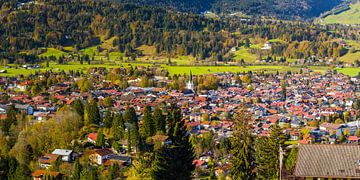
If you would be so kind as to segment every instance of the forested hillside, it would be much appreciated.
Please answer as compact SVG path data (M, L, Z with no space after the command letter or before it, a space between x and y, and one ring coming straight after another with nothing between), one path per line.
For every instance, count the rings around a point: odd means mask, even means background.
M298 18L306 19L311 18L318 16L322 13L330 10L341 3L343 0L286 0L288 1L280 0L271 0L273 1L265 0L195 0L197 1L191 0L116 0L120 2L125 2L139 4L144 4L157 6L164 7L169 7L181 11L188 11L198 13L209 10L213 11L220 14L223 13L227 14L228 13L240 12L244 13L248 15L261 16L273 16L281 18L291 19Z
M142 7L125 4L114 4L106 2L84 1L38 1L34 4L29 3L19 6L15 0L1 4L0 14L0 59L7 59L9 63L18 63L34 61L30 56L39 54L39 49L45 47L56 47L65 46L74 48L76 52L88 47L100 45L101 41L106 40L115 48L110 50L124 53L126 57L136 58L143 55L139 48L144 45L154 47L156 55L170 55L191 56L201 60L225 61L233 59L229 49L240 47L248 47L252 44L262 44L269 40L275 40L270 53L266 53L267 56L294 58L306 58L314 55L320 57L341 57L347 50L335 39L344 38L355 40L359 39L356 28L330 26L326 27L308 23L273 21L254 19L243 21L235 18L219 19L208 19L203 16L176 12L154 7ZM256 49L252 53L262 56Z
M280 0L275 0L271 1L265 0L221 0L215 2L212 6L213 10L217 12L228 12L230 13L240 11L246 14L268 16L272 16L289 19L300 18L306 19L315 17L319 15L323 12L330 10L342 2L341 0L286 0L288 1Z
M200 13L205 11L210 10L212 5L216 0L112 0L112 1L124 3L131 3L139 5L149 5L153 6L171 8L169 9L185 12Z

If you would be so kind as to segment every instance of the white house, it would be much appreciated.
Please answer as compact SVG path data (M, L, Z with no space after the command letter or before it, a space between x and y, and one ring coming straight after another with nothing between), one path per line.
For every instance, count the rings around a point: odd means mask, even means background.
M59 155L61 156L62 160L63 161L67 162L71 162L72 161L74 157L72 156L74 155L72 150L62 149L55 149L52 153L52 154Z

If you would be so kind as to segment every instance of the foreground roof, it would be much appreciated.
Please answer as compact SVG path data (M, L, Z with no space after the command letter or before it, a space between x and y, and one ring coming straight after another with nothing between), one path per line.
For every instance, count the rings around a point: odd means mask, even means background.
M360 146L356 145L304 145L302 144L299 146L298 157L294 173L295 177L319 177L344 178L360 178Z

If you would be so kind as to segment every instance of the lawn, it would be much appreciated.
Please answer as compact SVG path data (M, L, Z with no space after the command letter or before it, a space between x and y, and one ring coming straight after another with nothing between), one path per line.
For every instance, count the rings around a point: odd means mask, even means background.
M337 70L336 68L337 72L342 73L348 75L352 77L357 76L360 72L360 68L337 68Z
M55 56L56 58L60 58L59 57L67 55L67 53L57 49L53 48L48 48L45 50L47 51L39 55L45 57Z
M296 140L288 140L290 141L285 141L285 143L283 144L288 145L297 145L298 143L298 141Z
M109 55L110 60L115 61L121 60L120 59L122 55L123 59L125 57L124 53L116 52L110 52Z
M324 19L324 23L327 24L333 24L337 23L342 24L360 24L360 2L357 2L357 3L350 5L350 10L348 10L336 15L332 15L328 16Z
M80 51L82 54L87 55L91 57L95 55L97 55L97 46L92 46L81 50Z
M339 60L347 63L352 63L356 61L354 60L360 60L360 51L356 51L358 52L352 53L348 52L347 54L339 58Z
M257 71L275 72L277 71L298 70L298 68L294 68L279 66L249 66L245 67L239 66L168 66L165 68L167 68L170 74L188 74L191 70L192 74L196 75L207 74L221 73L228 72L238 72Z
M240 49L235 52L234 53L234 57L235 55L234 60L237 61L243 59L244 59L245 62L250 63L254 63L256 61L257 57L255 54L252 54L248 51L250 50L244 47L241 47Z
M239 66L172 66L162 65L160 66L167 69L171 75L178 74L189 74L191 70L191 72L196 75L209 74L229 72L241 72L254 71L277 72L275 71L283 72L290 71L297 72L301 69L299 67L281 66L245 66L247 67ZM95 67L99 67L112 68L120 67L120 63L112 64L81 64L73 62L68 64L60 65L52 62L48 68L45 67L45 63L41 65L45 68L27 70L28 69L17 69L13 68L7 69L7 73L0 74L0 76L14 76L20 74L28 75L36 72L37 71L43 71L52 69L54 71L58 71L81 70L85 70L89 68ZM360 68L337 68L337 72L346 74L350 76L356 76L360 72ZM316 72L324 73L329 68L327 67L310 66L309 68ZM131 64L133 66L153 66L149 63L122 63L121 66L127 67ZM5 69L5 67L0 66L0 70Z

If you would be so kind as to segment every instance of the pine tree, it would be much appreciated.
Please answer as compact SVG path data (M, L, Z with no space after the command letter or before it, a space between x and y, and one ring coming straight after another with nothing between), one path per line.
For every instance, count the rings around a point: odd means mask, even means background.
M130 145L134 147L135 147L136 151L139 147L140 143L140 139L139 128L137 123L131 123L130 130Z
M258 139L257 140L255 145L256 151L257 176L258 178L263 179L277 179L279 176L279 168L280 170L279 159L280 147L283 147L285 138L284 134L281 131L280 127L276 125L274 125L271 130L270 137L262 137Z
M183 120L181 120L181 112L179 116L175 116L176 112L179 112L179 108L173 107L173 114L176 119L172 119L175 124L173 131L172 138L172 145L166 145L162 147L156 152L155 159L152 172L153 179L191 179L191 174L194 169L194 165L192 163L194 159L194 151L192 146L189 140L189 135L186 130L186 126Z
M178 122L182 117L181 118L182 114L181 116L181 110L175 106L172 106L170 112L169 111L169 116L167 118L167 124L168 128L167 128L168 130L167 134L171 140L173 138L174 130L177 120Z
M92 100L91 100L85 105L84 116L84 121L85 125L95 124L99 124L101 119L100 113L98 108L97 105L96 101Z
M135 109L132 107L130 107L126 109L125 112L124 118L125 122L130 123L134 123L138 121Z
M100 147L104 147L105 145L105 137L102 131L103 130L99 130L98 135L97 133L96 146Z
M129 137L127 138L131 141L128 142L130 147L131 146L135 147L135 149L138 149L140 144L140 136L139 131L138 120L135 109L132 107L126 109L124 117L125 122L129 123L130 125L130 129L128 129L129 133Z
M152 173L153 179L191 179L192 171L194 170L194 166L192 163L194 159L194 151L192 146L189 140L189 136L186 130L186 127L183 120L181 120L181 116L177 119L173 119L176 121L173 133L172 140L172 145L166 146L161 147L156 153L155 161L153 167ZM173 109L173 111L178 111L178 109Z
M284 79L281 83L282 93L282 99L285 100L286 100L286 83Z
M79 159L78 157L75 161L73 166L72 177L73 180L80 180L81 173L82 169L81 165L79 161Z
M84 115L84 106L80 99L76 99L76 101L75 99L71 105L80 116L83 117Z
M97 169L94 167L89 167L87 168L83 168L82 172L81 173L80 179L83 180L95 180L100 179L97 176L98 172L97 174Z
M118 167L117 163L113 163L110 168L109 170L108 179L108 180L112 180L116 179L117 175L117 172L119 168Z
M115 114L113 120L111 129L111 133L115 140L117 141L124 138L124 133L125 127L123 119L121 114L119 113L120 114Z
M14 124L16 125L17 124L17 120L16 115L17 113L14 105L11 105L7 111L7 115L5 120L1 121L2 130L4 133L8 133L10 129L10 127Z
M230 173L233 179L240 179L247 180L255 178L254 169L254 158L253 139L249 130L250 129L249 124L251 120L251 115L242 107L235 115L234 121L233 136L231 140L231 147L230 154L232 155Z
M161 133L165 133L166 129L166 119L165 119L166 117L162 114L162 110L160 108L156 107L154 111L154 119L156 130L156 131Z
M151 110L150 106L146 106L144 110L143 117L142 122L143 120L143 126L142 124L143 132L143 136L145 139L154 135L155 133L155 126L152 115L151 114Z
M113 118L111 113L109 109L107 109L105 113L104 120L103 119L103 124L105 128L109 128L111 127Z
M285 165L287 172L292 173L293 170L296 164L297 155L298 149L295 147L293 147L290 152L287 158L286 159Z

